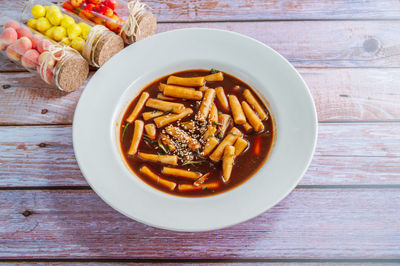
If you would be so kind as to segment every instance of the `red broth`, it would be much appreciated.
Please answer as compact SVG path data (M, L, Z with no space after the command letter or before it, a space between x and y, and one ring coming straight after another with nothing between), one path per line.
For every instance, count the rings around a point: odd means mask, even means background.
M122 120L120 131L120 143L124 157L131 170L146 183L156 189L176 196L193 197L201 197L213 195L230 190L242 184L255 174L262 166L265 162L271 149L274 138L274 130L273 121L266 106L249 85L235 77L223 72L224 77L223 81L206 82L205 86L209 88L215 88L222 86L227 97L231 94L236 95L240 102L245 101L243 94L244 89L249 89L267 114L268 118L262 121L264 129L258 133L253 130L247 133L244 129L242 125L236 125L232 118L224 137L228 134L229 130L234 126L240 130L243 134L243 138L248 142L248 146L239 156L235 157L232 172L229 181L225 182L222 177L222 160L215 162L207 158L198 157L194 151L195 158L189 162L196 162L198 163L182 165L185 161L180 158L177 166L166 165L159 162L147 161L139 158L137 154L132 156L127 153L131 144L134 130L134 123L127 125L126 121L136 105L141 94L133 100L126 110ZM172 167L200 173L202 175L209 173L208 179L204 183L212 183L217 182L220 184L218 188L211 189L203 187L200 189L192 191L178 191L179 184L193 184L194 180L189 180L181 177L177 177L163 174L161 169L165 166ZM157 98L157 94L161 93L159 86L162 83L166 84L168 77L172 75L180 77L192 77L205 76L210 74L210 70L188 70L175 73L159 78L145 87L141 92L148 92L151 98ZM144 131L138 149L139 152L155 154L166 154L156 141L149 140ZM190 115L171 124L182 128L182 124L194 120L200 105L200 101L181 99L177 99L173 102L184 104L187 107L192 108L194 112ZM156 174L164 179L174 182L178 185L172 190L164 186L145 175L139 170L143 166L147 166ZM214 102L219 110L219 114L224 113L228 114L232 116L231 112L224 111L216 96ZM137 119L143 120L141 113L156 110L145 106L142 110ZM157 128L156 134L157 139L165 127ZM154 123L152 119L145 122L145 124ZM216 133L217 138L221 137ZM172 140L176 141L171 135ZM204 145L201 145L201 151Z

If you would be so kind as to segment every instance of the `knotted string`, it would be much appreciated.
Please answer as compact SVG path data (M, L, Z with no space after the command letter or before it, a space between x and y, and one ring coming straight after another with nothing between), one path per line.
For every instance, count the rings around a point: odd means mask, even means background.
M43 60L39 66L40 73L39 73L43 80L48 84L53 84L48 80L47 73L50 63L53 59L55 61L59 61L63 59L66 54L66 53L69 48L65 46L62 46L51 44L48 48L47 52L43 59Z
M92 65L95 65L94 58L91 57L94 56L93 47L95 41L97 36L99 36L105 32L109 31L105 26L101 25L95 25L97 26L93 26L89 32L89 33L85 42L84 46L82 50L82 54L84 58L88 60Z
M132 36L136 37L137 34L140 34L140 31L139 22L142 17L147 11L148 7L149 8L147 4L141 3L137 0L133 0L135 1L131 1L127 4L129 11L129 15L122 26L119 34L122 36L123 33L126 36Z

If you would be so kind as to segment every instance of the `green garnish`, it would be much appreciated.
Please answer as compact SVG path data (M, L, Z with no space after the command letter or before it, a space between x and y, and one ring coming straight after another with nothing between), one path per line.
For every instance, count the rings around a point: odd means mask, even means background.
M150 139L145 136L143 136L143 138L146 142L151 143L151 144L157 142L155 141Z
M200 164L204 162L204 160L200 160L202 161L187 161L182 164L182 166L186 165L195 164Z
M219 71L213 68L210 70L210 74L214 74L219 72Z
M158 146L163 150L166 155L167 153L168 155L169 151L168 147L167 147L162 144L160 139L158 139Z
M217 125L222 126L224 124L217 122L213 121L213 125Z
M201 159L202 160L206 160L206 158L202 156L200 151L199 150L198 148L197 150L195 150L197 157Z
M127 122L124 126L124 129L122 133L121 140L122 142L124 137L124 136L127 129L130 124L130 123Z
M223 138L224 135L220 132L218 135L219 138Z
M234 132L228 132L228 134L231 134L235 136L238 134Z
M170 110L165 112L165 115L167 115L173 112L173 109Z
M158 110L153 110L152 113L154 114L158 112Z
M218 111L218 115L219 113L220 115L224 113L222 111Z

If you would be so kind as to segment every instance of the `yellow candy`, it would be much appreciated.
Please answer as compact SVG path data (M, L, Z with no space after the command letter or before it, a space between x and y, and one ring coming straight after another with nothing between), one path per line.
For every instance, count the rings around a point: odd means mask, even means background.
M85 42L82 38L78 37L74 39L73 39L71 43L71 47L75 49L80 52L81 52L85 43Z
M32 8L31 12L33 17L36 18L44 17L46 13L46 12L45 8L41 5L36 5Z
M37 20L35 19L29 19L27 22L27 26L33 29L35 29L35 27Z
M49 10L49 12L46 16L46 17L52 25L60 25L61 21L63 18L62 14L60 12L54 11Z
M73 24L71 25L67 28L67 32L70 39L74 39L78 37L78 35L79 37L81 33L81 29L77 24Z
M56 6L55 5L51 5L51 6L46 6L45 8L47 7L46 12L46 14L52 12L56 12L61 14L61 13L60 9Z
M69 46L71 42L68 38L64 38L61 42L66 45Z
M67 37L66 31L64 27L59 26L55 28L53 32L53 39L57 41L60 41Z
M55 29L57 26L54 26L50 28L45 32L45 36L47 36L49 38L53 39L53 33Z
M64 14L62 19L61 22L61 26L67 29L68 27L69 26L75 23L74 19L73 18L69 16Z
M51 25L48 20L44 17L40 17L42 18L38 18L36 22L35 27L38 31L43 32L47 31L51 26Z
M86 40L87 36L89 33L91 29L91 28L92 27L87 24L83 22L79 22L81 23L78 23L78 25L81 29L81 33L83 38Z

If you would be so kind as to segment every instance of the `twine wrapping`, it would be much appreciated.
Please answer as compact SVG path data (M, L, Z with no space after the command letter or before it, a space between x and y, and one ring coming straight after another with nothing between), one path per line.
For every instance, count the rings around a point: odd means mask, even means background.
M52 84L52 82L48 80L47 73L49 67L54 67L49 65L51 61L58 61L62 60L65 55L67 51L68 47L64 46L61 46L53 44L49 46L45 56L44 57L40 65L39 66L39 73L42 79L48 84ZM59 55L56 54L60 53L59 54Z
M142 16L146 13L148 8L149 8L147 4L141 3L137 0L133 0L135 1L130 1L127 6L128 6L129 11L129 15L125 22L122 26L119 35L132 36L136 37L136 34L141 32L140 31L139 22Z
M82 51L82 54L85 59L93 65L95 65L94 58L91 57L94 56L93 48L95 40L96 42L96 37L100 36L105 32L109 31L105 26L101 25L97 25L92 27L88 35Z

